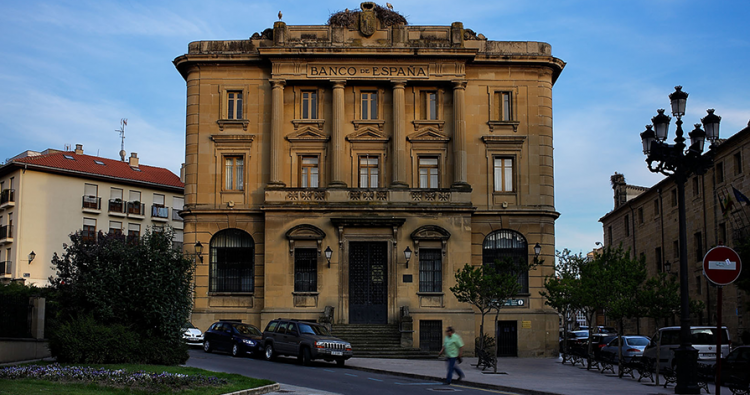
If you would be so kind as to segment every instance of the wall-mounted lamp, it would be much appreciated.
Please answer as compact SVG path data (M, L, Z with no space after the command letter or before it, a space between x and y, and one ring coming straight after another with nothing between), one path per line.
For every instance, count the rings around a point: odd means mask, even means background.
M200 241L197 241L195 244L195 252L199 259L202 264L203 262L202 254L203 252L203 247Z
M409 246L408 245L404 251L404 255L406 263L406 268L408 268L408 264L410 260L412 253L412 252Z
M667 259L664 264L664 270L667 272L671 272L671 264Z
M330 248L330 246L327 246L326 250L324 252L326 260L327 258L328 268L330 268L332 255L332 251Z
M33 250L28 256L28 264L32 264L30 263L35 259L36 255Z
M535 247L534 245L535 259L536 257L537 259L541 252L541 248L542 249L539 243L536 243Z

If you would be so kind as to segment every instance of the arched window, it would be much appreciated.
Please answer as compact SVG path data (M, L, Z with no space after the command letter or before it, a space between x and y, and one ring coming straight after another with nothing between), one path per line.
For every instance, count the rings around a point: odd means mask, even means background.
M212 238L210 244L210 281L209 292L253 292L254 288L254 241L248 233L238 229L225 229L215 234Z
M483 243L483 265L494 265L495 260L501 260L509 258L522 266L528 265L528 245L526 239L522 234L512 230L499 230L491 233L486 237ZM518 281L521 286L520 293L529 293L528 280L528 271L524 270L523 272L518 274Z

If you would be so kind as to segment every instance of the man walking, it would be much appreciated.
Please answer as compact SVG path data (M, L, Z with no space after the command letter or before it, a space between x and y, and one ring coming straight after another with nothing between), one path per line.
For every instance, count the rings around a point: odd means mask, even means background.
M438 355L439 356L445 353L447 360L447 374L445 384L450 386L454 369L459 376L455 382L462 380L465 376L462 370L456 365L457 359L460 364L462 356L462 351L464 344L460 336L454 332L453 328L449 326L446 330L446 335L444 339L443 347Z

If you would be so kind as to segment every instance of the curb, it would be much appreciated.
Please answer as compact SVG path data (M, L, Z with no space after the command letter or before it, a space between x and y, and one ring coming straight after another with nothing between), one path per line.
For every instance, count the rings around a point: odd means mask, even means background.
M278 391L280 388L280 384L276 383L264 386L251 389L242 390L229 393L222 395L255 395L266 394L272 392Z
M477 388L510 392L523 395L561 395L557 393L533 390L483 383L468 381L465 379L460 381L460 385ZM424 380L431 380L440 382L444 381L442 377L431 376L425 375L401 372L397 372L381 369L348 365L347 366L348 369L369 372L378 373Z

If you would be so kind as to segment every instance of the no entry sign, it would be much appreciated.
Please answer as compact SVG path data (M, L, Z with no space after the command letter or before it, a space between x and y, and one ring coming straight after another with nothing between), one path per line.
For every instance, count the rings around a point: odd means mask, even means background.
M704 257L703 264L704 275L712 282L717 285L728 285L735 281L740 275L742 268L740 257L733 249L723 246L717 246L708 251Z

